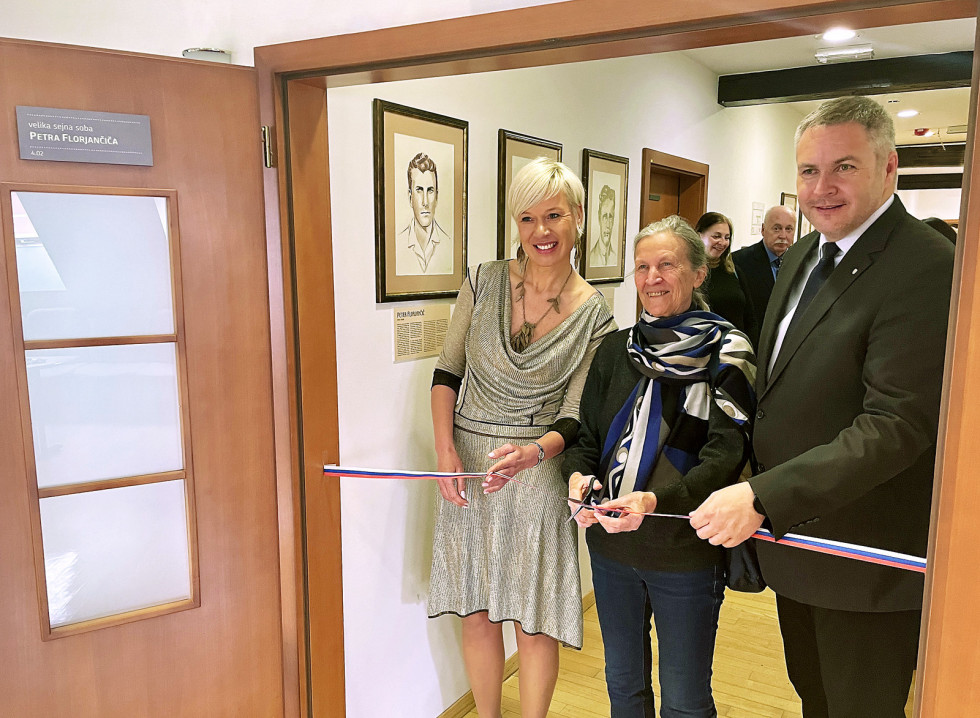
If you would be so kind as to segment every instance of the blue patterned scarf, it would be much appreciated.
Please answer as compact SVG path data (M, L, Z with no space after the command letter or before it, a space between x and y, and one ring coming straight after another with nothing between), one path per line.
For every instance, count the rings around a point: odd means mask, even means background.
M604 494L615 497L634 491L650 490L661 483L655 475L666 481L684 475L699 462L699 453L706 435L710 406L712 401L742 429L748 443L754 404L755 356L746 336L721 317L706 311L691 311L671 317L657 318L644 311L628 336L627 353L642 376L611 424L603 449L603 465L608 466ZM662 388L665 383L681 386L676 418L671 427L663 419Z

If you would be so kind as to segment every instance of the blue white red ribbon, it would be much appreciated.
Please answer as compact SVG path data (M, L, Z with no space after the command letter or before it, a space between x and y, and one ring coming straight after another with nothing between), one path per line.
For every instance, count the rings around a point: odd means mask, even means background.
M920 573L926 573L926 559L896 552L798 534L787 534L778 539L767 529L759 529L751 537L761 540L781 545L833 555L869 563L893 567ZM468 478L484 480L486 473L464 473L401 471L388 471L325 465L324 476L375 479L406 480L410 479L425 480ZM689 516L671 514L643 513L648 516L689 520ZM497 477L532 488L538 488L512 477L495 473ZM615 510L621 513L635 513L620 507ZM585 508L603 510L599 507L590 505ZM582 503L569 500L573 503Z
M486 473L458 473L436 472L406 471L391 471L346 467L339 467L335 465L324 465L324 475L338 477L382 479L416 479L431 480L447 478L485 478Z
M787 533L781 539L776 539L772 533L765 529L760 529L753 534L754 538L769 542L818 552L922 573L926 573L926 559L890 551L809 536Z

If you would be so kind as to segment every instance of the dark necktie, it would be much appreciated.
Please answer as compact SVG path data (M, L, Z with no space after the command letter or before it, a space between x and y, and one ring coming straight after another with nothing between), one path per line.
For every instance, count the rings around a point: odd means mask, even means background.
M778 255L771 263L773 268L774 276L778 276L779 270L781 265L782 257Z
M807 307L834 270L836 256L840 251L835 242L826 242L823 247L821 258L808 277L794 314L786 333L788 335L794 326L804 314Z

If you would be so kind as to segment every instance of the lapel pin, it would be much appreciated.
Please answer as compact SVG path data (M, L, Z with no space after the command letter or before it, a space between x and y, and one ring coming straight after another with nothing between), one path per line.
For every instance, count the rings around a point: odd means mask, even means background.
M852 269L852 275L856 275L858 273L858 269L857 268L853 268L855 269Z

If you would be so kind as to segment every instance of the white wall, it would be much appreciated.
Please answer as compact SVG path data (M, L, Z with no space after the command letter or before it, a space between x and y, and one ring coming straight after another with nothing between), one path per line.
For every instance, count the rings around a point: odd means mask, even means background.
M896 192L910 214L921 219L936 217L946 220L959 219L962 190L957 188L955 189L902 190Z
M429 387L434 360L392 364L392 312L401 305L375 304L371 100L377 97L469 121L469 264L496 258L496 192L497 130L503 128L562 142L565 162L579 172L583 147L630 157L628 232L638 230L641 152L645 146L710 164L708 206L732 216L739 244L747 244L752 201L776 204L781 191L795 192L791 136L801 115L783 106L725 109L716 104L716 75L683 55L674 54L329 90L328 96L334 253L342 464L397 469L433 469L436 465L431 438ZM347 479L342 487L345 642L349 717L360 718L380 715L431 718L468 690L459 651L458 618L427 619L425 610L436 488L429 483L387 483ZM604 286L621 327L632 323L636 293L630 283ZM385 691L371 690L373 676L384 675Z

